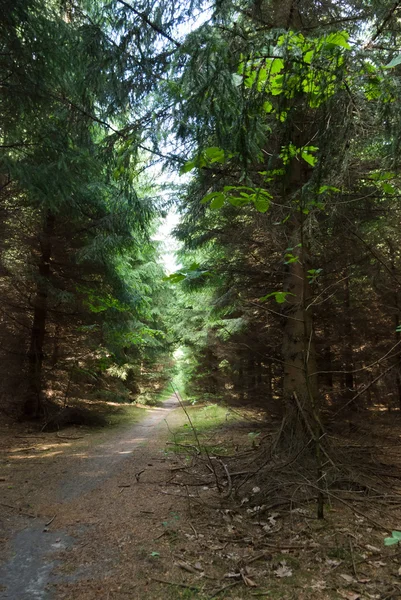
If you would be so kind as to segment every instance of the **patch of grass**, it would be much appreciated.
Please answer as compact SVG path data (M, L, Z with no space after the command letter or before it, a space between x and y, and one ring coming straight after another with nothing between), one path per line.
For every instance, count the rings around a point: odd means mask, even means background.
M185 446L193 447L197 447L199 442L201 449L206 448L209 453L223 455L232 450L229 444L222 443L218 439L218 433L227 421L229 415L232 420L232 416L224 406L215 404L200 406L186 406L185 408L192 423L187 422L182 426L175 430L171 435L173 443L169 450L178 453L183 453L187 452Z
M124 405L116 411L108 416L109 425L112 427L120 427L124 425L128 426L139 422L146 417L147 412L144 408L140 408L134 405Z
M124 403L129 402L130 396L130 392L126 389L118 390L118 391L106 389L100 389L90 395L94 399L98 399L103 400L107 402L120 403Z

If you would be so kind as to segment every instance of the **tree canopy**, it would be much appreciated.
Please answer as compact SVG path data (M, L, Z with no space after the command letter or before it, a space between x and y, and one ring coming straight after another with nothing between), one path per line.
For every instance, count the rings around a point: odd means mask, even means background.
M190 397L257 404L285 417L284 440L312 432L318 456L326 412L333 414L380 405L393 408L401 406L400 343L400 81L400 19L398 2L261 0L170 2L20 0L4 4L0 34L2 83L1 104L1 327L4 394L14 389L15 401L29 415L43 415L50 399L67 398L79 377L98 387L102 378L115 378L124 397L134 400L161 387L172 375L174 352L179 349L182 380ZM173 204L182 216L175 234L181 245L179 269L173 275L162 272L162 250L154 238L158 223Z

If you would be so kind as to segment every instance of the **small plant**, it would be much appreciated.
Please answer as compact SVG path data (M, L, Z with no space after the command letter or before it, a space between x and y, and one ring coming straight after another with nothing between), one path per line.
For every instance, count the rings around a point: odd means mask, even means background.
M249 434L248 432L248 437L251 443L254 448L256 447L256 442L257 438L261 435L261 432L250 432Z
M398 544L401 542L401 531L392 531L392 537L388 537L384 539L384 544L385 546L389 546L393 545Z
M152 551L150 554L150 557L153 558L158 558L160 557L160 553L156 551Z

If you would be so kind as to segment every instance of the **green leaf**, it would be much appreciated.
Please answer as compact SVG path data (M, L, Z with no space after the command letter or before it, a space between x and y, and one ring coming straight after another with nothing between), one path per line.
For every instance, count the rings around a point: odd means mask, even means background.
M221 208L223 206L225 198L224 194L220 193L218 194L217 194L211 202L210 204L210 208L213 210L217 210Z
M386 66L388 68L392 68L398 66L400 63L401 65L401 54L392 59Z
M273 107L274 108L272 103L268 101L267 101L263 103L263 108L266 113L270 113L273 111Z
M186 173L192 170L196 167L196 162L193 160L191 160L187 162L180 168L179 174L181 175Z
M182 281L187 278L186 277L185 274L179 272L173 273L172 274L163 278L163 281L166 281L174 284L178 283Z
M253 200L256 210L261 213L265 213L269 209L270 205L269 201L265 198L258 196L260 197L257 197Z
M395 538L391 537L389 537L384 539L384 545L386 546L390 546L396 544L398 544L399 540Z
M284 67L284 62L282 59L278 58L274 58L272 61L270 68L270 74L276 74L280 72Z
M218 147L210 147L205 149L203 153L208 162L213 163L217 162L221 163L225 162L225 151Z
M324 185L319 188L317 193L320 194L322 194L327 191L335 192L339 192L342 191L338 188L333 186L325 185Z
M305 63L310 64L312 61L314 54L314 50L310 50L304 54L303 59Z
M277 292L272 292L258 299L263 302L270 298L274 297L276 302L279 304L282 304L286 302L286 299L288 295L290 295L294 296L295 295L289 292L279 291L275 291Z
M401 540L401 531L395 530L396 531L392 531L392 535L394 539L395 537L397 540Z
M217 196L221 195L221 192L215 191L213 192L212 192L203 197L201 201L201 204L205 204L210 201L214 199Z
M382 186L383 191L389 194L395 194L396 191L394 187L388 183L383 183Z
M332 33L327 36L325 40L326 44L342 47L348 50L352 49L351 48L351 47L348 43L349 36L348 32L344 31L340 31L338 32Z
M317 159L316 157L304 151L301 152L301 157L309 164L313 167L315 166Z

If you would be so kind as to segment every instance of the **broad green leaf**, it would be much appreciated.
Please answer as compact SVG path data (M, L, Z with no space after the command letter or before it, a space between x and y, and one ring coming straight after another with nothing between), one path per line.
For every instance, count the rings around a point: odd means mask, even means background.
M382 188L386 193L391 194L395 194L396 191L394 187L388 183L383 183L382 186Z
M214 199L212 200L210 204L210 208L213 210L217 210L221 208L223 206L225 198L224 194L220 193L221 194L216 195Z
M206 158L208 162L213 163L217 162L221 163L225 161L225 151L218 147L210 147L205 149L203 153Z
M192 170L196 167L196 164L194 160L191 160L187 162L180 168L179 174L181 175L186 173Z
M214 199L216 196L221 195L221 192L216 191L212 191L214 192L211 192L202 198L201 203L201 204L205 204L210 201Z
M401 540L401 531L395 530L396 531L392 531L392 537L398 539L396 540Z
M280 72L284 67L284 62L282 59L278 58L274 58L271 63L270 66L270 74L276 74Z
M314 54L314 50L310 50L304 54L303 59L305 63L310 64L312 61Z
M273 96L281 94L283 91L284 76L280 75L279 76L275 76L272 82L271 89L270 91Z
M263 103L263 108L266 113L269 113L273 111L273 107L274 108L272 103L268 101L267 101Z
M309 164L313 167L315 166L317 160L316 157L304 151L301 152L301 157Z
M270 204L267 198L258 196L254 200L254 205L257 211L261 213L266 213L269 208Z
M287 296L290 295L294 296L295 295L289 292L279 291L275 291L277 292L272 292L263 297L259 298L260 301L265 301L270 298L274 297L276 302L279 304L283 304L286 300Z
M344 31L340 31L338 32L332 33L327 36L325 40L326 44L328 44L345 48L345 49L350 50L351 48L348 42L349 36L348 32Z
M398 66L400 63L401 65L401 54L392 59L386 66L388 68L392 68Z
M390 546L396 544L398 544L399 540L395 538L391 537L389 537L384 539L384 545L386 546Z

